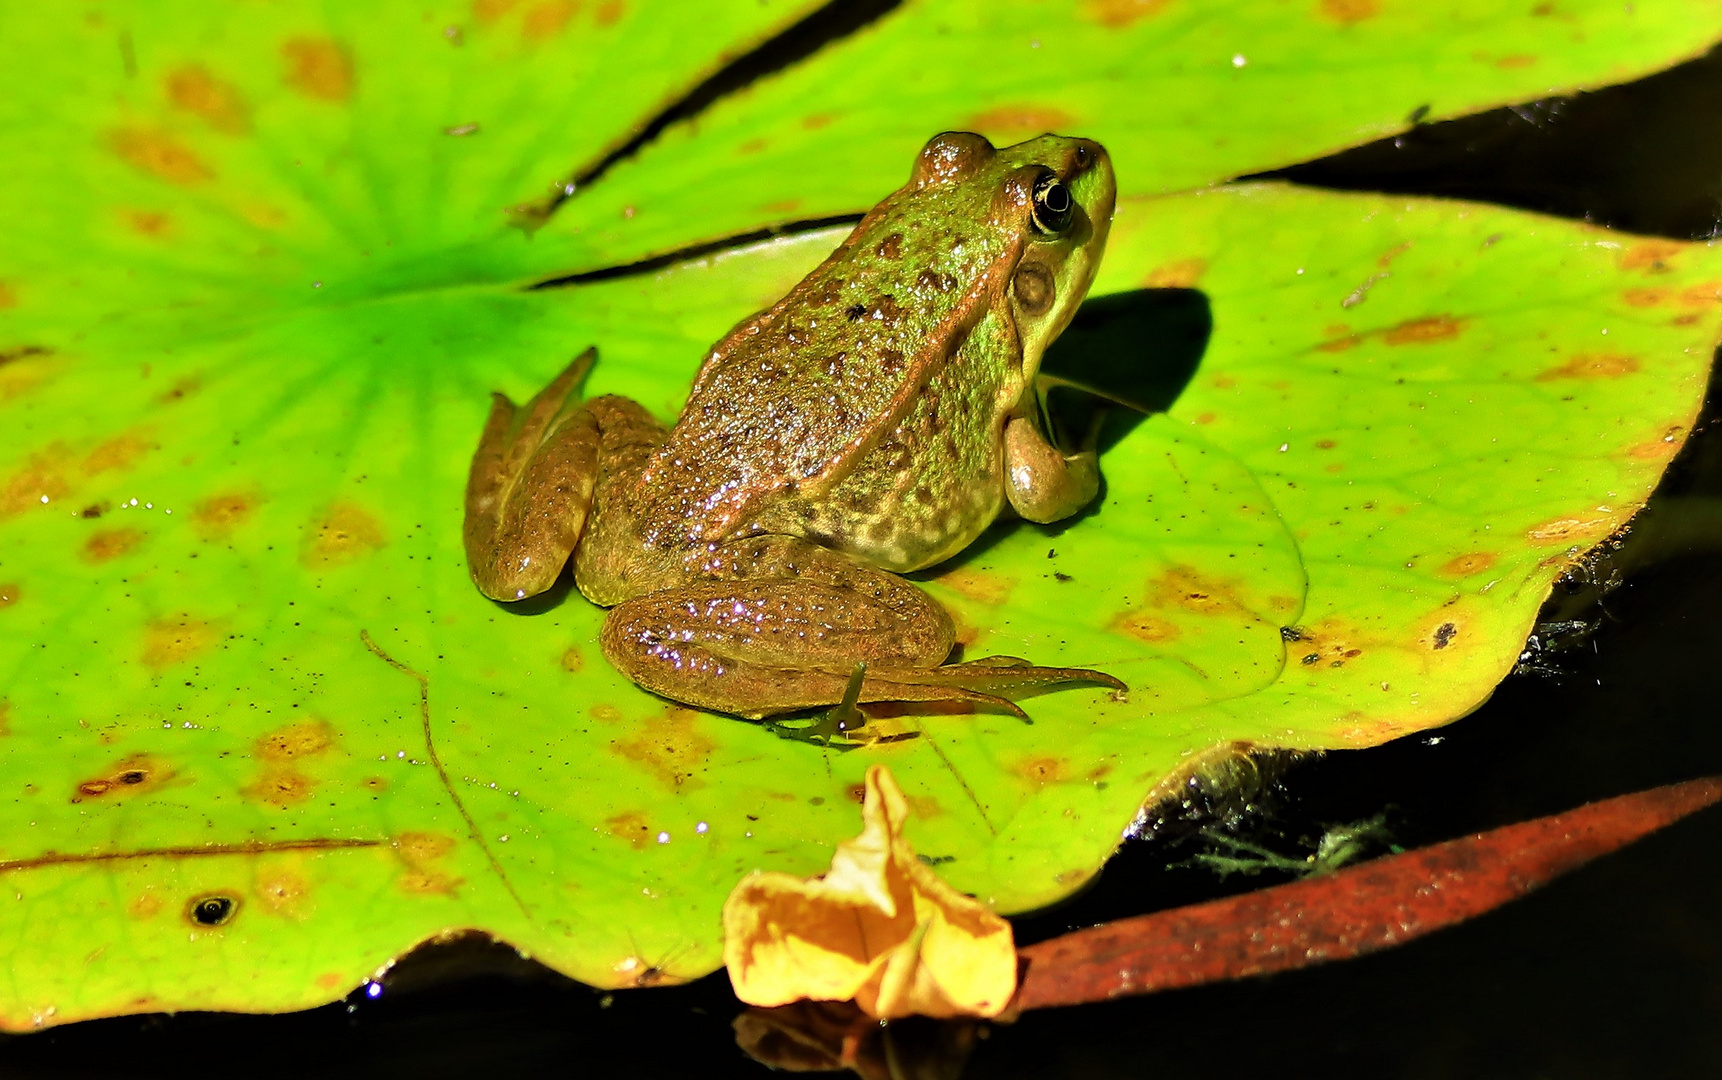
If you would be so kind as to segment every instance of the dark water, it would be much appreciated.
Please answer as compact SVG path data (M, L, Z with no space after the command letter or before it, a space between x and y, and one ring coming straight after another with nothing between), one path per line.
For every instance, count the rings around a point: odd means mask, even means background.
M1722 1074L1722 812L1710 811L1587 868L1524 901L1386 954L1300 973L1028 1016L977 1043L965 1077L1303 1076L1456 1077L1660 1077ZM1411 847L1664 782L1722 772L1722 575L1719 536L1689 542L1587 608L1585 595L1567 602L1601 625L1576 648L1543 658L1560 675L1513 677L1474 715L1437 733L1373 750L1335 754L1292 770L1240 830L1289 850L1299 837L1386 810L1397 841ZM0 1077L186 1076L765 1076L734 1047L729 1022L738 1009L721 975L690 987L605 996L516 960L508 950L469 945L407 963L381 997L283 1017L189 1015L97 1021L0 1043ZM1306 184L1483 199L1686 240L1715 235L1722 206L1722 59L1710 57L1626 87L1445 123L1279 174ZM1082 899L1020 926L1024 939L1251 887L1195 868L1163 868L1196 848L1162 841L1129 845ZM1674 520L1675 496L1722 496L1722 431L1700 429L1649 511Z

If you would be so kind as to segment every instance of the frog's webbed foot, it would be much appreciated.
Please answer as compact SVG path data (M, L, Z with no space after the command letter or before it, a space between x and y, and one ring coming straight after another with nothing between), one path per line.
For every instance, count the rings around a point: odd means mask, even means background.
M599 437L595 421L579 400L578 389L595 361L596 349L587 349L522 408L500 393L493 395L493 405L471 466L465 496L464 540L471 577L486 596L499 600L519 600L544 591L554 583L579 539L597 476Z

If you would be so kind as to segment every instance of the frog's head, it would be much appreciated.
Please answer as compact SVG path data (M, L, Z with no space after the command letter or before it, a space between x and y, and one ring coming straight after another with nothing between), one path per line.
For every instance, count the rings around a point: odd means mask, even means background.
M916 163L910 186L918 190L938 185L985 185L991 189L990 217L994 228L1020 242L1007 245L1014 259L1001 269L1008 274L1008 300L1022 347L1022 374L1027 382L1034 379L1045 349L1069 323L1088 290L1099 265L1115 207L1116 183L1109 155L1097 141L1049 134L997 150L980 134L952 131L935 137L925 146Z

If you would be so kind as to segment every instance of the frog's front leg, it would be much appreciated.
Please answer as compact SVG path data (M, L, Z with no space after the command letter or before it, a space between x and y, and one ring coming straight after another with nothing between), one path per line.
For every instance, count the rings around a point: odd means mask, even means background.
M1075 455L1066 455L1050 443L1033 420L1025 416L1016 416L1008 422L1004 437L1006 495L1011 506L1023 519L1039 523L1047 523L1071 516L1093 500L1100 489L1096 450L1090 445Z
M604 464L615 458L616 444L661 438L662 428L636 403L613 395L582 403L578 392L596 357L595 349L588 349L521 408L500 393L493 395L493 406L471 465L466 491L463 535L470 574L482 593L495 600L514 601L541 593L554 583L580 538Z
M1040 668L1007 658L941 666L954 645L954 626L943 608L913 584L840 553L787 536L761 536L722 544L691 569L686 583L625 601L609 611L600 640L609 661L643 688L684 703L753 719L841 702L857 664L866 665L858 701L977 701L1021 713L1004 695L1073 681L1122 686L1109 676L1081 669Z

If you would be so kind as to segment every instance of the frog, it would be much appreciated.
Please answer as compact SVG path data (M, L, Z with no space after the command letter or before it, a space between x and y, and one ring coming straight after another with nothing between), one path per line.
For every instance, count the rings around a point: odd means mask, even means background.
M1069 453L1051 439L1035 386L1042 355L1075 314L1099 267L1115 206L1116 184L1109 155L1095 140L1047 134L1000 149L976 132L944 132L924 144L905 184L868 211L835 251L776 303L740 322L704 356L679 417L668 427L629 397L580 393L597 353L589 347L523 406L496 392L467 477L463 538L471 578L484 596L508 605L550 590L570 562L577 591L606 610L598 641L607 661L635 684L673 702L756 721L807 712L852 720L868 703L943 703L1028 717L1015 699L1079 684L1126 690L1115 676L1091 669L1041 666L1011 655L956 661L956 625L945 607L904 575L951 560L1002 517L1048 524L1074 515L1094 501L1101 483L1094 437Z

